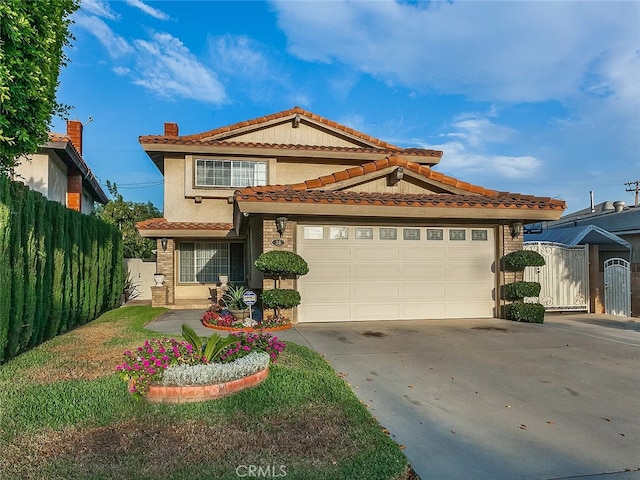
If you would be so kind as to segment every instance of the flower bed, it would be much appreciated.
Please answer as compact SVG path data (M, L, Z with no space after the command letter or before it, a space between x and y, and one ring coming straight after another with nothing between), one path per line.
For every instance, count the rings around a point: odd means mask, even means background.
M276 331L290 329L292 325L289 319L283 316L269 316L252 326L248 325L244 321L236 319L229 311L217 305L213 305L201 316L201 322L205 327L217 330L234 332L235 331L247 332L264 331Z
M190 342L167 338L147 340L142 346L132 351L127 350L123 353L125 361L116 367L122 378L129 383L129 391L138 398L145 397L151 401L179 402L204 400L221 397L258 384L264 380L268 374L268 366L270 362L276 362L279 355L285 348L285 343L268 333L234 333L223 339L218 334L214 334L203 344L191 329L192 334L188 336L187 327L183 325L183 334Z

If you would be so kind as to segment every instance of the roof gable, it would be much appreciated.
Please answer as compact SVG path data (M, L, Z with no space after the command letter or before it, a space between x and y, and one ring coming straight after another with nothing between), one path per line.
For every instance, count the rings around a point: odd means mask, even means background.
M326 156L336 158L351 158L364 157L364 161L391 155L409 157L419 163L437 164L443 155L443 151L419 148L401 148L310 112L299 107L192 135L178 136L178 125L171 123L165 124L165 135L140 136L139 141L160 170L163 170L161 162L163 152L176 151L230 153L241 152L255 152L260 155L291 156Z
M186 140L198 140L209 141L214 140L241 141L282 144L300 144L296 139L311 131L316 132L325 132L334 138L333 144L313 143L318 146L334 146L339 147L352 146L380 148L390 150L401 150L400 148L388 143L310 112L299 107L295 107L288 110L222 127L201 133L182 137ZM286 139L289 135L290 141L267 141L273 134L275 129L282 133L281 138Z
M435 215L442 219L446 216L464 218L462 211L470 209L483 209L481 214L475 214L476 218L484 217L489 218L558 219L565 207L565 202L545 197L539 197L506 192L500 192L464 182L432 170L428 167L411 162L401 158L390 157L380 161L371 162L321 177L290 185L271 185L245 188L235 191L234 198L238 205L242 204L245 211L270 212L269 204L278 205L287 204L290 210L300 210L300 206L314 204L333 214L344 214L346 205L360 207L359 212L374 215L369 210L382 207L421 208L421 215ZM399 168L408 171L416 178L420 178L427 184L440 189L439 194L425 188L425 193L407 193L351 191L348 186L384 175L393 174ZM248 204L265 204L265 207L253 208ZM329 208L334 205L339 210Z

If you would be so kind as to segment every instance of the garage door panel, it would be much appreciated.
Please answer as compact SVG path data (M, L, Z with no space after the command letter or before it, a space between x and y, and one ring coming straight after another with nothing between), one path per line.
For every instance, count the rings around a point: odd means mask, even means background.
M315 284L304 284L298 287L303 303L327 303L327 298L331 298L333 302L348 302L351 300L350 295L350 287L349 283L319 283Z
M448 265L446 266L444 275L447 280L467 280L471 278L476 279L489 280L493 278L491 270L488 268L486 263L482 264L474 263L475 264Z
M465 263L472 262L487 262L493 260L493 250L488 248L484 248L462 247L456 246L451 248L447 249L445 259L446 257L447 262Z
M353 279L358 280L367 281L373 279L396 280L400 279L399 267L396 265L387 265L383 264L371 265L373 264L363 265L357 264L353 266Z
M442 319L446 318L446 303L439 301L440 302L402 304L400 307L400 318L404 320L435 319Z
M399 257L401 261L422 261L426 262L433 261L442 261L445 257L446 250L444 247L434 246L430 244L422 245L411 243L404 243L401 251Z
M357 245L353 250L353 260L357 261L378 262L395 262L399 260L400 254L400 247L393 245L383 246L385 245L373 246L363 246Z
M424 280L441 279L445 277L445 265L422 265L413 264L409 265L400 265L400 278L415 280Z
M441 283L415 283L402 283L400 290L400 300L404 301L411 300L415 300L422 301L428 299L432 299L432 300L445 298L445 285Z
M388 302L396 302L399 298L399 285L396 283L360 283L351 285L351 299L353 303L362 302L373 302L380 303L381 301Z
M320 322L338 321L349 320L351 317L351 309L349 304L331 304L327 305L311 304L302 303L298 308L299 321L303 322L307 321Z
M399 318L399 308L397 304L386 303L382 304L352 304L352 318L355 320L391 320Z
M462 300L463 301L473 299L484 299L491 298L490 294L483 283L470 282L451 282L446 284L446 290L445 294L447 299L458 301Z
M308 244L308 246L302 250L301 256L308 262L317 263L329 263L350 262L350 249L348 245L316 245Z
M314 269L310 270L305 279L308 282L322 282L331 281L344 278L347 279L351 277L351 267L347 262L342 264L334 265L320 264L314 265Z
M493 303L489 302L486 301L449 303L446 310L446 318L491 318L494 316L493 311Z

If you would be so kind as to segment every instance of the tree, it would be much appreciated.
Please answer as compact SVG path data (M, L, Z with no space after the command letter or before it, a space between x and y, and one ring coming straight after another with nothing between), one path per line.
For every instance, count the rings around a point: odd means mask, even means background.
M161 217L162 213L150 202L144 203L137 203L129 201L125 201L122 195L118 192L116 183L112 183L107 180L107 187L113 199L105 205L99 207L96 211L96 215L104 221L117 227L120 231L123 239L124 255L125 258L147 258L152 257L155 244L152 240L141 237L135 226L137 222L148 219Z
M70 108L55 101L60 70L68 61L63 49L72 38L69 32L70 16L79 6L77 0L39 0L35 1L13 0L1 0L0 5L0 173L11 172L21 155L35 152L40 144L46 143L52 114L65 116Z

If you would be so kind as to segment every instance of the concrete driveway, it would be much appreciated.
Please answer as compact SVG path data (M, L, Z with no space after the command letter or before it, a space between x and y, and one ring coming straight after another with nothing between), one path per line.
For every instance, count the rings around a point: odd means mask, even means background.
M278 332L277 337L309 346L322 354L350 384L356 394L398 443L405 446L405 453L421 479L535 479L588 478L640 480L640 322L625 318L588 315L552 315L542 325L523 324L497 319L302 324L289 331ZM149 325L154 331L162 321Z

